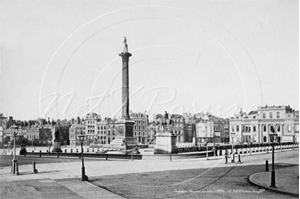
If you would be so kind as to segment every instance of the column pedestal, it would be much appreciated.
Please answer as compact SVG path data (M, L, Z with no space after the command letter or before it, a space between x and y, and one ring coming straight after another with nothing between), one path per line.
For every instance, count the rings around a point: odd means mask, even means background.
M156 135L156 144L154 148L154 154L164 154L177 153L176 141L176 137L173 133L166 131L162 132L158 132Z
M135 122L133 120L125 119L121 119L116 122L117 128L117 135L115 139L111 142L110 147L118 149L123 150L135 148L138 144L137 140L134 136L133 138L133 127Z

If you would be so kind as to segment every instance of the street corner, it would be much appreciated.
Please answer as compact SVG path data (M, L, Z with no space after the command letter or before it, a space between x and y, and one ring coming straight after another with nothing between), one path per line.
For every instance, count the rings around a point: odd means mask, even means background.
M289 183L282 183L280 182L285 182L287 181L286 176L278 176L276 177L277 181L276 187L271 187L271 176L270 172L260 172L250 175L248 179L250 183L254 185L267 190L276 192L284 194L287 194L292 196L299 197L299 183L298 185Z

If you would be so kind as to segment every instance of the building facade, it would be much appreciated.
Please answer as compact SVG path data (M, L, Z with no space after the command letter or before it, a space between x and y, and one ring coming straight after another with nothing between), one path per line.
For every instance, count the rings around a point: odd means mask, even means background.
M86 130L86 125L84 124L74 124L72 125L71 125L69 129L69 133L70 145L74 147L74 146L79 145L80 145L79 138L78 140L78 135L83 134L85 134Z
M208 117L206 120L202 120L197 123L196 124L196 132L197 142L201 144L202 145L206 143L207 142L213 142L213 136L214 130L213 132L214 126L214 125L212 121L208 120Z
M147 129L149 122L148 115L145 113L135 113L131 112L130 115L131 121L132 119L135 123L133 127L133 133L134 137L136 137L138 142L143 144L147 144L149 140L148 131L148 127Z
M229 119L225 119L224 122L224 130L222 134L221 135L221 143L230 143L230 138L229 123Z
M101 120L100 116L95 113L89 113L86 115L85 122L84 120L86 127L86 131L85 136L86 134L86 139L94 140L96 138L97 132L97 122Z
M181 115L177 114L173 114L172 113L171 118L173 121L174 122L173 127L173 132L177 137L177 143L182 143L187 142L187 136L185 134L187 131L184 130L189 128L185 127L185 118Z
M258 109L247 114L241 110L240 113L231 118L230 119L230 141L234 143L243 143L247 142L260 143L269 143L270 141L271 128L275 128L275 132L278 136L276 142L298 142L299 138L299 111L295 111L289 106L267 106L262 107L258 107Z

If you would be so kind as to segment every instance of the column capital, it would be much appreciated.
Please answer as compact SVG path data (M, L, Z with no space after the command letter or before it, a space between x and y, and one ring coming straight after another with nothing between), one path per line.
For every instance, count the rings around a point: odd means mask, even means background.
M128 62L129 61L129 57L133 55L132 54L127 52L124 53L125 52L123 52L118 55L122 57L122 61L124 62Z

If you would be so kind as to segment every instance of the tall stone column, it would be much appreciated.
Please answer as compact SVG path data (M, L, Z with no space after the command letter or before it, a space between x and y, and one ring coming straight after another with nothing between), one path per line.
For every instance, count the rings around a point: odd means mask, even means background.
M128 48L124 49L124 51L120 54L119 54L122 58L122 114L121 118L124 119L130 119L129 112L129 58L132 54L131 55L128 51Z
M117 128L117 137L110 144L112 148L126 149L133 148L139 145L139 144L134 136L133 138L133 127L135 122L134 121L130 119L129 110L129 58L132 54L128 52L128 48L126 38L124 40L124 47L123 52L119 54L122 58L122 112L121 119L120 119L116 122Z

